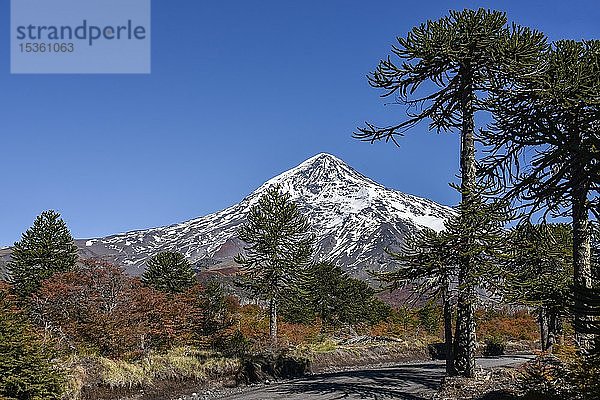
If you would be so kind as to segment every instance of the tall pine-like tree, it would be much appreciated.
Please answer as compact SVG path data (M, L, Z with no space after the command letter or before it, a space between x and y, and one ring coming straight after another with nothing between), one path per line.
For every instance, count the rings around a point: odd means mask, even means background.
M559 339L562 329L562 319L568 314L572 300L571 291L573 274L572 265L572 230L570 226L565 224L545 224L535 225L527 222L512 229L508 235L507 252L503 262L505 278L502 293L507 301L514 303L537 307L539 311L539 317L541 345L543 351L552 351L552 347Z
M281 191L278 186L272 186L267 189L247 215L247 221L239 230L238 235L247 245L242 253L237 256L235 260L242 266L240 284L255 295L269 302L270 332L270 338L274 343L277 339L277 316L278 304L284 295L295 289L305 281L307 271L312 259L315 236L312 232L308 220L299 210L296 204L290 199L290 195Z
M311 266L308 272L308 279L300 289L292 292L290 296L285 295L280 305L284 318L289 322L310 323L318 316L322 321L325 327L338 327L342 325L375 324L388 316L391 308L376 297L376 291L365 281L352 277L339 266L332 262L326 261L317 263Z
M41 281L51 276L55 273L67 271L74 267L78 259L77 248L71 235L64 221L60 218L60 214L53 210L49 210L41 213L34 222L33 226L23 233L21 240L15 243L10 261L7 266L8 281L13 284L15 292L23 297L27 296L38 289Z
M451 376L456 374L454 363L453 325L452 320L456 294L452 286L456 285L458 277L458 260L453 239L446 231L438 232L428 228L426 228L408 237L400 252L391 254L397 263L397 269L391 272L378 275L380 281L391 290L409 285L420 298L425 298L431 302L441 301L443 308L446 365L446 375Z
M498 266L498 260L505 248L503 227L508 218L506 203L501 201L487 202L482 193L483 189L479 188L477 192L471 193L458 209L458 213L450 217L445 223L445 229L438 233L431 230L420 231L410 238L398 254L393 254L398 263L398 270L382 275L380 279L394 286L410 284L419 293L434 301L439 299L443 301L446 347L446 370L449 375L459 373L469 376L475 371L475 360L473 356L476 349L475 320L469 316L474 315L478 299L475 288L480 287L494 290L500 280L500 270ZM454 336L452 332L452 306L456 302L456 318ZM462 268L465 258L469 259L469 269ZM468 218L464 218L464 213L468 214Z
M169 293L181 293L193 286L196 282L196 274L192 267L183 254L172 251L165 251L157 254L148 259L146 263L147 267L143 274L141 279L144 284L157 290Z
M15 308L6 292L0 290L0 399L39 399L58 400L63 398L65 379L63 373L52 360L55 356L41 339L34 334L25 317Z
M429 121L429 128L438 132L459 131L461 136L460 164L462 201L460 207L469 208L465 204L470 202L469 196L477 190L476 142L475 113L486 108L483 96L501 85L507 75L526 73L536 65L539 55L547 45L544 34L513 24L509 28L505 13L483 9L466 11L450 11L450 15L435 21L428 21L412 29L405 38L398 38L398 45L393 47L392 51L397 61L390 57L380 62L376 70L369 78L371 86L385 90L383 97L395 96L396 101L407 106L408 118L398 124L385 127L379 127L369 123L355 134L357 138L371 142L379 140L392 141L397 144L396 137L423 121ZM472 329L475 317L469 304L475 296L474 283L461 280L472 276L473 262L469 254L465 253L460 262L460 286L464 289L458 301L459 315L466 320L457 326L458 345L468 342L466 338L474 336ZM466 369L458 371L465 376L474 376L473 361L463 363ZM460 353L466 352L465 357L474 361L474 347L464 348L459 347ZM460 212L463 219L471 218L467 212ZM463 226L471 225L470 221L463 221Z
M551 50L547 51L541 63L542 68L536 74L516 75L490 98L490 108L494 111L495 121L484 134L484 139L490 146L490 155L484 160L487 170L501 177L500 183L503 187L508 183L507 197L516 199L532 213L542 211L546 214L554 214L571 217L573 226L573 256L576 318L575 327L584 348L590 344L586 333L593 333L584 298L592 287L591 254L590 244L592 236L589 214L599 215L598 211L600 138L599 133L600 101L600 40L578 42L570 40L555 42Z

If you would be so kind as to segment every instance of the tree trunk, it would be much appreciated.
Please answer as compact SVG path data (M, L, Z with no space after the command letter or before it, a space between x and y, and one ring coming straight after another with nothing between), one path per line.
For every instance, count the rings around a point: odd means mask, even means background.
M553 352L553 346L558 342L560 337L562 333L562 323L560 314L558 310L554 308L550 308L547 312L548 332L547 351L551 353Z
M465 277L465 274L462 270L459 275L459 285L464 285L459 290L457 309L457 314L454 355L455 359L455 369L458 374L467 377L473 377L475 372L475 350L476 345L475 330L475 301L476 295L474 286L468 282L469 278Z
M593 337L587 333L585 328L588 325L589 317L585 315L586 306L578 292L591 287L591 232L588 217L588 184L584 179L584 172L585 166L580 162L574 166L572 181L572 212L573 234L573 252L574 274L575 300L575 328L577 340L582 348L589 349L593 343Z
M270 327L270 340L274 345L277 341L277 302L275 298L270 299L270 313L269 317Z
M446 366L446 372L447 376L456 376L456 371L454 367L454 357L452 323L452 307L450 302L449 293L449 285L447 284L442 298L443 302L444 333L445 338Z
M475 308L476 294L473 273L474 273L473 256L466 253L460 260L459 283L459 293L457 305L457 316L455 342L455 367L459 375L473 378L475 370ZM461 89L462 97L461 101L462 119L460 166L461 166L461 206L463 210L460 217L467 220L471 217L466 210L476 189L476 167L474 133L474 95L472 87L472 74L468 66L462 66L460 72L461 76ZM465 236L462 240L466 248L470 248L472 239ZM469 225L468 221L465 225Z
M541 349L542 351L546 351L548 346L548 327L545 308L540 306L538 319L540 330L540 337Z

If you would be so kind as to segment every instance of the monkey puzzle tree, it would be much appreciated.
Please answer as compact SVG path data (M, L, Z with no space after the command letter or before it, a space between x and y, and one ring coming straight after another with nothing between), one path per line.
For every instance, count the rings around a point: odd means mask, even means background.
M544 224L536 225L526 222L512 229L508 236L507 250L503 262L504 277L502 293L507 301L537 307L539 311L539 317L541 345L543 351L551 351L562 331L562 319L568 313L572 300L570 294L573 276L572 267L572 230L570 226L565 224Z
M414 290L420 297L424 297L431 301L441 301L443 309L446 365L446 374L452 376L456 374L454 366L453 333L452 315L453 311L453 293L451 285L456 284L458 269L458 260L452 249L451 237L444 231L439 232L426 228L408 237L398 254L393 252L392 256L397 262L398 269L389 273L378 274L379 280L391 290L404 286L411 285Z
M450 11L450 15L435 21L428 21L412 29L405 38L398 38L398 46L394 46L392 52L400 61L393 61L391 57L381 61L369 80L373 87L385 90L383 97L396 96L397 102L408 106L408 118L396 125L379 127L369 123L354 135L359 139L371 142L379 140L392 141L397 144L396 137L424 120L429 120L429 129L439 132L459 131L461 135L461 148L460 155L462 204L476 191L477 172L475 152L475 113L486 108L483 96L504 80L506 75L518 73L527 74L530 68L535 68L539 54L546 46L545 36L537 31L515 25L508 27L505 13L481 9L476 11L467 9L462 11ZM474 285L467 282L460 282L465 289L458 298L459 315L467 320L464 326L474 326L474 314L465 305L475 296ZM459 279L471 276L472 261L467 252L461 261L460 268L464 270ZM459 338L474 336L473 332L463 332L461 327L457 332ZM474 351L468 350L464 356L474 360ZM474 371L470 369L465 371L459 371L462 375L472 376ZM468 213L461 213L463 218L469 218ZM463 365L473 365L469 362Z
M5 291L0 288L0 399L47 399L57 400L63 398L65 379L64 373L52 359L56 356L42 339L37 336L25 317L15 306Z
M60 218L60 214L53 210L43 211L35 220L33 224L22 236L21 240L15 243L7 269L8 280L13 284L15 292L24 297L38 289L41 282L56 272L64 272L74 267L78 259L77 248L71 235L64 221Z
M308 267L312 259L315 236L310 231L310 226L306 217L301 214L296 204L290 198L289 193L282 192L278 186L271 186L265 191L256 204L252 206L247 216L247 221L239 230L238 235L247 245L244 249L235 259L241 266L241 278L240 285L259 297L269 302L270 330L270 338L274 343L277 338L277 314L278 304L286 293L295 289L304 282Z
M157 254L148 259L146 263L147 267L142 276L141 279L144 284L160 291L171 293L181 293L193 286L196 282L196 274L192 267L183 254L172 251L165 251Z
M460 373L470 376L475 370L475 359L469 355L475 353L475 320L465 316L475 312L477 300L475 289L481 287L494 290L498 282L500 273L497 262L505 247L503 227L508 218L506 203L502 201L486 202L481 192L476 192L469 195L457 212L445 221L445 230L437 233L431 230L422 230L409 239L399 253L392 256L398 261L399 270L383 275L383 280L395 284L414 284L417 293L427 296L431 300L442 300L444 308L444 322L446 345L446 370L449 375ZM454 339L452 333L452 304L455 300L457 312ZM460 267L466 256L471 260L469 270ZM463 213L467 213L470 218L464 218Z
M500 183L510 185L505 196L519 200L522 207L529 209L529 215L542 210L545 216L551 214L571 217L573 226L573 255L576 317L575 326L584 347L586 343L585 334L590 333L589 320L585 315L586 306L581 294L591 288L592 283L590 242L591 238L590 213L598 217L599 162L600 146L600 40L578 42L565 39L554 44L553 48L545 53L541 70L534 74L526 75L515 75L509 82L494 93L489 102L495 118L489 130L483 132L484 139L490 146L490 155L483 160L487 170L501 178Z

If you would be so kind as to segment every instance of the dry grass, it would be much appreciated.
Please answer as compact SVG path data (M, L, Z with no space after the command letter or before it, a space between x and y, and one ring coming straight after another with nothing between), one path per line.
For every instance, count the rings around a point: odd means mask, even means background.
M175 348L164 354L151 354L138 361L133 362L121 360L115 360L98 356L93 356L69 360L65 364L66 369L70 372L67 394L64 399L74 400L79 399L84 385L97 385L114 389L126 389L150 387L158 382L171 381L192 381L200 383L205 383L210 381L229 380L236 375L241 365L237 359L226 358L214 353L187 347Z

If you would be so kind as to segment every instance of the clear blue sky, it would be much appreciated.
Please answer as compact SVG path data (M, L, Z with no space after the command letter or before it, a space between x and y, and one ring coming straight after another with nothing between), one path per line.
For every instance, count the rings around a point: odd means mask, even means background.
M447 186L457 173L457 136L428 134L425 126L413 129L398 148L388 144L369 145L351 139L352 130L366 120L383 123L394 121L403 109L384 105L364 77L386 55L396 36L405 34L415 24L442 16L449 9L488 7L507 11L511 20L546 31L550 38L599 38L600 4L596 1L322 1L243 1L153 0L152 23L152 75L9 75L9 0L1 1L0 107L2 191L0 197L0 245L12 244L43 209L59 209L76 237L92 237L133 229L174 223L216 211L236 202L266 180L319 152L334 153L363 173L388 186L447 204L455 204L457 195Z

